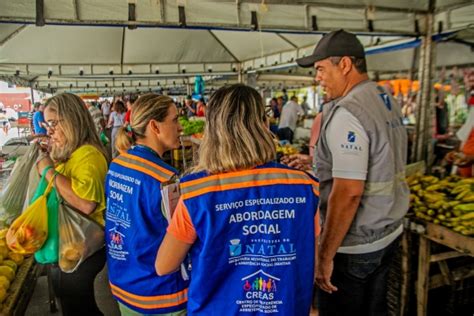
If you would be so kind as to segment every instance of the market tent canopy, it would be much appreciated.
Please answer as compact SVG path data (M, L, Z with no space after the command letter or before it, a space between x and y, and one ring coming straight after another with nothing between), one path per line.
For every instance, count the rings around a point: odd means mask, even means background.
M413 21L432 9L437 13L437 20L444 21L446 29L462 27L472 22L472 16L463 8L473 2L464 0L345 0L297 0L293 1L283 0L201 0L197 1L173 0L140 1L134 0L45 0L41 1L25 0L0 2L0 20L23 23L33 23L62 24L154 26L210 28L233 29L256 29L272 31L278 30L307 32L316 29L326 31L338 28L343 28L356 32L368 32L367 21L372 19L374 31L392 33L415 33ZM41 4L38 11L35 5L38 1ZM41 13L37 19L37 11ZM316 24L312 21L316 16ZM430 9L430 4L436 6Z
M343 27L357 33L368 51L413 40L415 31L424 32L424 14L428 9L428 1L373 1L370 8L362 1L264 1L265 5L261 5L262 1L195 1L57 0L45 0L42 17L47 25L38 27L36 1L28 0L0 1L0 43L0 74L6 80L35 85L42 89L96 88L106 90L115 87L119 89L141 88L187 84L187 77L204 73L216 78L235 77L241 71L277 71L281 68L293 67L296 58L310 54L323 32ZM473 22L474 6L470 1L456 1L438 0L435 20L443 23L445 30L465 28ZM408 69L412 64L413 48L368 56L369 69L373 71L395 71ZM468 47L458 44L460 49L449 47L444 51L455 52L439 59L442 65L469 63L474 59ZM299 69L294 71L299 75L312 76L308 71ZM130 3L134 4L135 15L130 17ZM368 20L372 20L373 33L368 30ZM178 7L183 7L181 20ZM256 19L252 20L252 10Z

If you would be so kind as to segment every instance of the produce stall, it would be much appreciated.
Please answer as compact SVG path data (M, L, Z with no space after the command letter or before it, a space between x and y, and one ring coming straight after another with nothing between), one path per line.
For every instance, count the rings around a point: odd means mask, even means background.
M183 128L181 139L181 148L173 151L173 165L184 170L189 169L187 168L192 167L197 160L197 154L200 143L203 135L205 124L204 118L197 117L193 117L189 119L183 116L179 118L179 122Z
M33 294L36 282L41 273L41 269L39 265L36 264L34 258L30 257L23 262L18 268L16 275L8 290L7 290L5 299L0 310L0 315L23 315Z
M441 225L423 221L414 220L410 222L410 231L419 236L418 260L416 290L416 296L417 316L427 315L428 298L429 290L445 286L452 286L457 282L462 282L463 280L474 276L474 259L462 266L455 269L451 269L448 264L447 260L467 256L474 257L474 238L462 235L452 230ZM453 251L446 251L435 253L432 252L432 242L449 247ZM438 265L440 273L432 275L430 275L430 266L432 263Z
M37 279L41 273L41 267L37 264L32 256L27 258L20 254L13 253L8 247L5 239L8 229L7 223L20 214L23 207L23 203L28 194L25 190L28 185L28 179L21 174L28 173L31 168L32 160L34 162L38 153L36 149L29 146L27 141L24 142L19 139L14 139L10 146L9 143L2 147L2 152L4 161L0 170L0 190L1 194L0 203L0 214L2 221L0 229L0 315L23 315L27 307L34 290ZM18 189L22 189L23 193L18 192Z
M474 276L474 178L467 178L463 179L456 176L449 176L443 179L432 176L423 175L424 164L420 164L408 168L407 174L411 175L407 179L411 192L411 206L405 222L406 231L402 241L402 268L401 303L401 316L407 310L410 294L415 294L417 315L423 316L428 314L428 299L430 291L445 286L451 287L451 292L459 297L464 292L464 301L457 300L453 305L474 304L473 287L466 281ZM414 284L414 293L410 293L411 285Z

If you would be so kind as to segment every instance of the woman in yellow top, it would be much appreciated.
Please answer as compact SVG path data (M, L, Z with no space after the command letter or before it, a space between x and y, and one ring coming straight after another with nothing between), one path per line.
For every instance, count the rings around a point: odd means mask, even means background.
M106 152L101 143L92 119L83 101L76 95L65 93L54 96L47 101L44 114L51 145L51 151L37 163L37 168L40 175L47 168L46 178L49 182L56 175L53 181L59 195L69 204L94 220L102 226L104 225L103 213L106 205L104 189L104 184L107 168ZM103 248L83 262L74 273L64 273L54 266L52 273L55 292L61 301L63 315L103 315L97 306L94 296L94 279L104 266L105 262L105 249Z

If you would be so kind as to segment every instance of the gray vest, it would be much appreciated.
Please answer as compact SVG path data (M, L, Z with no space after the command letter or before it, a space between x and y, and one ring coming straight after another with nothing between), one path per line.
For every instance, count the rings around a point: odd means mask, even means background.
M341 246L355 246L374 242L383 238L398 228L408 209L409 203L409 189L405 179L405 169L407 153L407 137L406 130L402 123L401 109L394 99L375 83L371 81L364 81L353 88L346 96L333 101L324 108L321 135L318 142L316 164L318 177L320 181L320 205L321 217L323 222L326 215L328 201L333 182L332 173L332 157L326 138L327 127L337 109L343 107L357 117L367 133L369 140L369 157L368 172L363 196L352 224ZM351 146L349 144L341 144L341 146Z

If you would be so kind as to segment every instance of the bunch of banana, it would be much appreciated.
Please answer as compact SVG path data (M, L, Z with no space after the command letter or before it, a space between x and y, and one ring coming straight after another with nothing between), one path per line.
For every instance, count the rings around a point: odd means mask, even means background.
M474 178L461 179L457 176L450 176L442 180L433 176L424 176L420 174L416 174L407 178L407 182L411 189L410 200L411 210L415 216L424 220L449 227L455 231L465 235L474 235Z
M298 150L294 147L289 144L287 144L283 146L279 145L278 144L276 150L278 154L279 153L280 153L284 155L288 155L297 154L298 152Z

